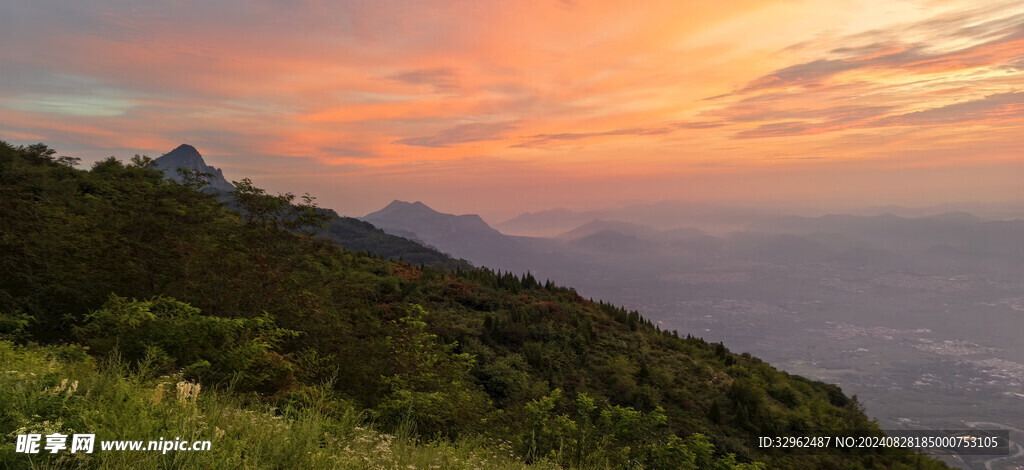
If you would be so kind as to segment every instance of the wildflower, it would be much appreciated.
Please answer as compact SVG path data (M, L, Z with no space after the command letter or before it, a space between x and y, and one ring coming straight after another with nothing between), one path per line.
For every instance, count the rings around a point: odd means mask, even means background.
M52 388L54 389L47 388L46 391L51 393L55 395L59 395L66 390L69 390L68 385L68 379L66 378L61 381L61 383L59 386ZM77 381L74 382L74 387L77 388Z
M177 397L179 402L184 403L188 402L195 403L200 392L201 384L184 381L179 381L176 386L177 390Z
M152 404L158 404L162 401L164 393L164 384L160 382L155 389L152 399Z

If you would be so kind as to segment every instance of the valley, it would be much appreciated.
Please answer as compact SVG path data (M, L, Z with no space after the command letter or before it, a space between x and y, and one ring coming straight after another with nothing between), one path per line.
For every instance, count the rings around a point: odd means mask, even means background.
M713 237L700 230L658 230L645 225L593 221L554 237L505 237L503 252L519 250L514 257L487 256L478 245L464 251L455 238L425 239L444 251L490 267L518 272L528 269L536 276L575 286L581 295L634 308L661 328L725 343L734 352L750 352L789 372L840 385L846 393L856 394L884 429L968 429L970 422L987 421L1018 428L1024 423L1024 346L1019 337L1024 328L1020 294L1024 291L1024 273L1015 273L1012 264L1019 260L1020 246L1009 233L1022 233L1018 224L959 217L909 218L884 216L832 218L843 222L801 219L803 231L778 232L778 223L770 218L759 219L742 232ZM960 466L983 469L987 456L972 456ZM1001 466L1024 464L1018 457L998 460ZM1006 255L993 262L993 253Z

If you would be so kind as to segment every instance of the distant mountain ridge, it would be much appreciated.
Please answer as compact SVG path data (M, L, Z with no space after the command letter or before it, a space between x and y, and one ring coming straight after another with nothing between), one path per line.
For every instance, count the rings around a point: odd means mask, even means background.
M543 236L554 236L570 230L596 218L595 214L590 213L578 212L563 208L558 208L536 212L530 212L522 214L504 222L496 224L496 228L505 233L520 235Z
M419 201L411 203L395 200L384 208L360 218L384 230L407 231L412 227L417 228L411 232L427 237L449 235L461 232L473 232L492 235L501 235L498 231L492 228L476 214L456 215L438 212Z
M522 235L551 237L570 231L592 221L599 220L648 226L658 230L668 230L683 227L700 227L705 230L721 234L739 230L746 230L752 222L771 218L771 213L741 206L715 206L679 201L661 201L652 203L640 203L627 206L595 210L577 211L561 208L522 214L495 226L504 233Z
M598 233L608 231L641 238L648 237L660 232L656 228L645 225L625 222L599 219L595 219L570 231L560 234L555 238L571 240L584 238Z
M754 215L748 224L737 223L742 211L720 215L692 210L692 219L684 214L692 208L685 205L659 204L639 207L648 211L643 217L597 218L596 214L557 209L524 216L542 223L531 228L549 230L576 221L581 216L592 217L569 229L542 238L502 234L474 215L459 216L437 212L424 204L395 201L383 209L362 218L389 233L409 238L479 266L516 272L526 271L607 295L609 287L592 273L626 270L629 266L680 265L684 263L712 263L733 262L745 265L836 265L879 268L898 264L913 265L923 269L976 266L1013 272L1024 255L1020 242L1024 237L1024 221L987 221L965 212L949 212L921 218L909 218L888 214L866 216L848 215L802 216ZM728 227L746 227L712 234L684 223L705 222L719 230ZM654 207L668 209L662 218L655 217ZM658 226L641 222L655 220Z
M407 238L437 249L456 258L464 258L475 265L520 272L535 269L544 260L550 260L550 245L547 240L506 235L493 228L476 214L455 215L439 212L418 201L413 203L396 200L382 209L360 218L390 234Z
M443 253L416 238L414 234L405 235L386 232L370 223L356 218L343 216L330 209L322 209L331 216L326 225L317 232L322 237L332 240L341 246L353 251L365 251L389 259L399 259L414 264L422 264L450 269L469 269L472 265L464 260L457 260Z
M961 212L950 212L927 217L911 218L887 214L873 216L829 215L816 217L785 216L757 227L763 231L801 234L822 233L832 233L877 244L881 248L899 251L909 251L930 246L946 245L980 253L997 254L1001 256L1019 257L1024 256L1020 242L1024 237L1024 220L987 221L970 214Z
M187 144L182 144L173 150L154 160L157 166L168 178L181 182L181 177L177 172L177 168L183 168L213 175L210 179L208 188L223 192L233 191L234 186L225 178L221 169L208 165L195 147Z

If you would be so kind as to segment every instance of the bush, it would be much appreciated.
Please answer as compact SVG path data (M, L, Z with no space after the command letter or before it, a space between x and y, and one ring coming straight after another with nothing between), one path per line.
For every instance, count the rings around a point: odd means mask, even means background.
M254 318L225 318L202 315L198 309L169 297L157 297L148 301L129 300L112 294L102 308L87 314L84 325L75 334L95 353L108 356L115 353L131 363L138 365L144 364L160 374L183 369L185 378L213 385L230 385L238 390L274 393L286 388L294 382L294 365L289 358L278 354L272 349L286 336L295 335L293 331L277 328L267 315Z
M420 305L412 304L409 315L391 323L392 335L386 338L389 354L391 374L382 379L390 391L377 407L378 417L389 425L407 424L414 426L414 431L422 435L454 437L465 431L478 431L486 413L493 408L486 394L469 373L476 361L469 353L454 353L458 343L446 344L438 341L438 336L427 332L427 325L423 318L428 314Z
M0 313L0 340L20 340L27 336L26 328L34 318L20 311L16 311L12 313Z

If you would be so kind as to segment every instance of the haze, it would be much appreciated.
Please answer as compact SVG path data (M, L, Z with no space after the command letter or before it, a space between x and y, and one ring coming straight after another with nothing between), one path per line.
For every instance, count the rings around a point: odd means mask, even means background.
M359 215L378 209L393 199L424 200L441 211L511 217L519 212L557 207L588 209L646 200L781 203L817 206L1018 202L1024 199L1019 181L1024 169L1024 5L1019 2L916 1L540 2L117 2L12 1L0 5L0 136L13 143L43 142L88 162L111 155L161 154L184 142L194 145L232 180L247 176L272 191L309 192L340 213Z

